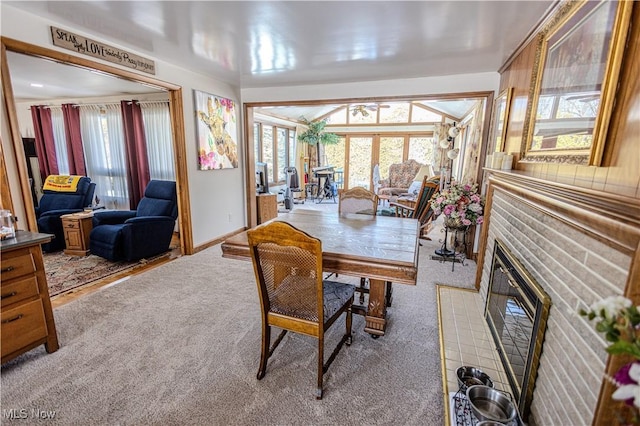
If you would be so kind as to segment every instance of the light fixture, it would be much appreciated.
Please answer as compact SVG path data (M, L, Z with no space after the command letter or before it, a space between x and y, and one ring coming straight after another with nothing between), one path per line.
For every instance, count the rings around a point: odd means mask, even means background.
M454 123L454 127L451 127L448 132L448 133L450 137L454 138L458 136L460 132L460 130L457 126L456 128Z
M450 143L449 139L445 138L444 138L439 141L439 145L442 149L446 149L449 147L449 143Z
M30 86L33 87L38 88L42 88L43 86L43 84L37 83L30 83Z
M447 157L451 160L453 160L458 157L459 153L459 148L454 148L456 149L452 149L447 152Z

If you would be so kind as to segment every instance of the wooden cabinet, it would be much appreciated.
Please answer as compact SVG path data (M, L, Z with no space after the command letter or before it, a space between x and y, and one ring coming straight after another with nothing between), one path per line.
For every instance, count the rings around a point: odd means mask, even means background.
M59 347L44 268L41 245L51 240L51 235L34 233L23 231L18 231L14 239L2 241L0 259L2 278L0 285L0 301L1 311L0 316L1 362L4 363L29 350L43 344L48 353L56 351Z
M80 256L85 256L89 254L89 235L92 229L92 224L93 212L80 212L61 216L64 233L66 249L64 251L65 254Z
M278 213L277 200L277 194L270 194L257 194L257 223L260 224L277 217Z

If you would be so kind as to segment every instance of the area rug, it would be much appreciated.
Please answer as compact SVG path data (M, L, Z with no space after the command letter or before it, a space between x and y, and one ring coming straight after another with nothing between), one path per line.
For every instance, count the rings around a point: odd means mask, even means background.
M50 296L61 294L112 275L128 271L132 271L136 268L163 257L169 256L169 252L158 255L148 259L142 259L138 261L128 262L124 261L116 262L112 262L96 255L80 256L67 255L62 252L44 253L44 262Z

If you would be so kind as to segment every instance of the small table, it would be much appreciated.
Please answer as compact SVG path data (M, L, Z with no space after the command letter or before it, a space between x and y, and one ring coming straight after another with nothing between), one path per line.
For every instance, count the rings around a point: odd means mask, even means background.
M80 256L86 256L90 253L89 246L89 235L92 229L92 225L93 211L85 211L71 214L63 215L61 217L65 240L66 249L64 250L64 254Z

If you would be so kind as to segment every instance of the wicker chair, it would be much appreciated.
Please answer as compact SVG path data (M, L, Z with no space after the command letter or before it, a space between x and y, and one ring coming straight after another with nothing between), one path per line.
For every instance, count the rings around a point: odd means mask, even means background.
M262 314L262 343L260 364L256 379L261 380L266 372L267 362L287 332L290 331L318 338L317 383L316 399L322 399L323 391L323 376L344 344L351 345L352 304L355 286L322 279L322 252L321 241L284 222L275 221L248 231L247 233L258 289ZM324 333L340 317L342 313L346 313L346 332L325 364L324 362ZM283 329L273 344L271 344L271 326Z

